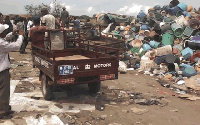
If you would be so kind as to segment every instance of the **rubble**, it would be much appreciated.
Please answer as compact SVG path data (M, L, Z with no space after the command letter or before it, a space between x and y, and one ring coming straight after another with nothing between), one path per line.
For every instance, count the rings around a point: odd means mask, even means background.
M93 111L95 110L95 106L94 105L84 104L74 104L66 103L68 104L63 103L61 104L62 108L57 107L55 104L52 104L49 106L50 110L48 111L55 113L61 113L65 112L74 113L78 113L82 110Z
M84 104L75 104L65 103L59 104L59 103L42 100L43 96L40 90L37 90L30 92L16 93L14 92L17 85L20 84L19 80L15 80L11 81L11 94L10 105L14 108L11 110L13 110L19 113L19 112L28 111L40 111L49 110L49 112L57 113L66 112L70 112L77 113L81 111L82 110L94 111L95 110L95 106L94 105ZM58 106L59 105L61 106Z
M191 23L195 17L189 16L188 12L184 15L178 16L174 15L174 12L167 12L163 17L159 16L160 10L163 14L163 10L157 8L155 12L149 12L148 14L144 14L139 15L136 24L131 26L120 26L120 35L124 35L126 39L127 51L124 53L123 58L119 63L119 72L124 74L133 70L135 77L139 77L141 73L154 77L163 86L173 90L172 94L162 90L155 85L155 83L148 82L148 86L153 87L155 90L157 87L157 93L162 93L175 97L177 92L179 98L195 101L200 99L199 95L192 93L200 90L200 63L199 40L200 42L199 23L191 24ZM22 61L17 61L13 58L10 60L16 62L11 65L11 72L15 73L11 79L18 79L11 81L11 105L14 111L18 113L27 112L37 112L38 115L27 116L23 116L23 120L28 124L32 123L33 125L38 124L77 124L78 122L76 118L66 115L71 113L75 115L84 111L92 112L96 110L106 113L106 110L111 107L117 109L121 105L134 108L124 110L119 109L123 113L130 114L130 112L139 115L149 112L146 108L149 106L165 106L173 101L167 100L167 97L150 96L148 91L144 94L130 90L118 88L114 86L109 86L109 88L103 87L101 92L96 95L79 94L72 96L68 93L65 92L60 94L53 102L45 101L40 90L39 71L32 67L31 58L26 58ZM116 114L110 115L105 115L96 116L99 118L91 117L91 121L87 119L81 123L88 124L94 124L93 120L105 121ZM131 87L135 89L135 84L139 84L143 82L134 81ZM74 103L69 99L76 98L80 103ZM25 66L29 67L31 69L21 70L17 69ZM174 106L170 112L180 112ZM1 124L14 124L13 121L7 121ZM121 125L118 123L112 123L109 125ZM39 113L38 112L48 112L48 114ZM180 10L181 9L176 7L170 10L176 9ZM108 34L108 29L104 34L104 35ZM118 84L114 79L112 82ZM141 106L144 108L137 108L137 106ZM140 124L143 122L136 122L136 124ZM139 73L135 73L136 69ZM67 100L62 99L67 97ZM178 6L185 5L185 3ZM171 16L167 14L172 14ZM144 20L144 15L146 19Z
M162 7L157 8L157 5L149 9L148 13L144 13L143 11L139 12L135 22L130 24L117 26L115 30L111 32L104 33L104 35L109 37L111 33L111 37L112 36L120 39L124 37L115 37L119 35L124 36L127 51L125 52L123 57L120 61L119 72L126 73L128 68L133 68L138 70L138 72L155 77L157 76L160 79L169 81L174 84L182 85L186 85L186 82L192 77L200 74L200 26L199 13L192 8L192 7L180 2L180 3L171 7L167 5ZM168 87L170 85L161 83L162 86ZM166 67L163 71L162 67Z

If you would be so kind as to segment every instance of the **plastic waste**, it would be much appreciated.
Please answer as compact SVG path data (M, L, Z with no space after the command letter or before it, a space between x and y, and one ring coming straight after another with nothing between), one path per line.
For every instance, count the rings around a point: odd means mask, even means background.
M184 58L185 59L189 59L193 54L193 50L188 47L183 50L182 51L182 55Z
M120 73L126 73L127 71L127 66L123 61L119 61L119 65L118 70Z

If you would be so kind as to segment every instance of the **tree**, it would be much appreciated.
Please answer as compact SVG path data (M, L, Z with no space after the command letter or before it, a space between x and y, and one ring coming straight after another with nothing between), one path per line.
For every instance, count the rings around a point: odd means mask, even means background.
M45 6L46 7L47 7L50 13L56 16L60 15L60 14L62 10L63 5L55 3L57 2L55 1L53 2L49 5L46 5L42 3L41 5L36 5L30 4L32 5L25 5L24 7L28 14L32 15L33 16L40 15L40 12L41 8Z
M33 16L40 15L40 11L43 6L44 6L50 9L50 7L49 6L42 3L41 5L36 5L34 6L33 4L29 5L25 5L24 7L28 14L32 15Z

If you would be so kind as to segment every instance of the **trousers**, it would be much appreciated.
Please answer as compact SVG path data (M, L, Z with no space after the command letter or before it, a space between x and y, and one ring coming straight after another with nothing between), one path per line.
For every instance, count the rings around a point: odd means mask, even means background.
M9 69L7 69L1 72L0 73L0 114L5 112L9 111L10 107L9 105L10 97L10 76Z
M25 52L25 50L28 44L28 33L26 32L24 36L24 39L22 44L20 50L21 53Z

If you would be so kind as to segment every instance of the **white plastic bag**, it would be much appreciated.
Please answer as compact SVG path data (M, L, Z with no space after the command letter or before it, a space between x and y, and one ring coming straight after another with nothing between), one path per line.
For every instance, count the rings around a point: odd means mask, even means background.
M119 61L119 64L118 71L122 73L126 73L127 71L127 66L123 61Z
M103 35L108 33L112 24L113 23L110 23L107 28L102 31L101 34Z

